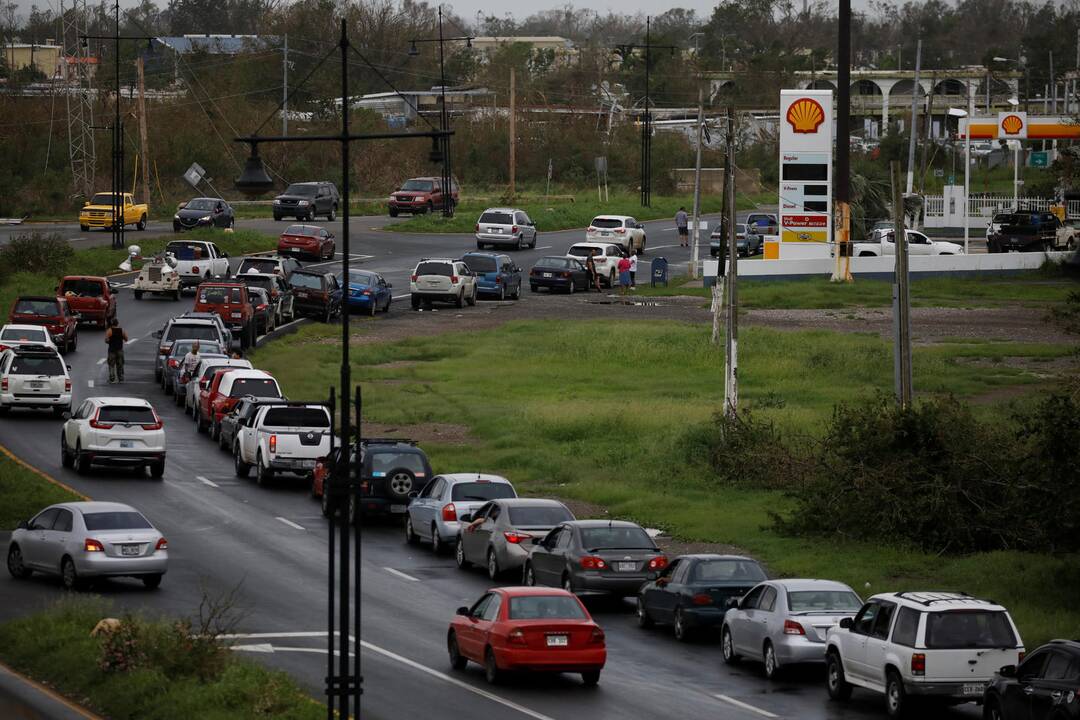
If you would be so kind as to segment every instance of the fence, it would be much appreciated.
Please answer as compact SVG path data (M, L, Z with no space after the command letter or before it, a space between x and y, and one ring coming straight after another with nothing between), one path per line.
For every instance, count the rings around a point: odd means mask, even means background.
M963 211L964 199L962 186L945 186L943 196L924 196L924 225L928 228L963 227L965 220ZM1017 205L1011 195L980 195L968 197L967 212L968 227L978 228L988 223L995 213L1009 210ZM1039 211L1048 212L1053 201L1047 198L1021 196L1016 200L1021 207ZM1080 220L1080 200L1071 200L1066 203L1066 220Z

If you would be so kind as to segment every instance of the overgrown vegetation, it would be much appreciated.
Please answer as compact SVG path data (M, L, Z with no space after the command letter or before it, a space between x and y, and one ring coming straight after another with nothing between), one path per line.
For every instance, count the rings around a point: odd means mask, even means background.
M81 497L59 486L49 482L40 475L30 470L11 459L6 454L0 453L0 497L3 501L0 505L0 531L14 530L20 520L27 520L49 504L81 500Z

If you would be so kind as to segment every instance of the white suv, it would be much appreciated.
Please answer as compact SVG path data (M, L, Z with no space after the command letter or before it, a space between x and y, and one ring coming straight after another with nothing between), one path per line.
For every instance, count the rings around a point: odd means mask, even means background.
M900 717L908 712L909 696L917 696L947 704L980 701L988 683L1000 667L1018 664L1025 652L1018 629L1003 606L962 593L934 592L895 592L875 595L868 600L853 619L846 618L828 631L826 640L827 690L833 700L848 700L854 686L884 694L889 717Z
M613 242L619 244L626 253L636 250L638 254L645 254L646 238L644 226L636 221L633 217L617 215L601 215L595 217L591 222L586 231L586 242L601 243Z
M71 409L72 383L67 366L54 345L50 344L27 344L0 351L0 413L8 413L13 407L36 408L51 408L54 414L59 415Z
M411 276L410 287L412 309L420 309L421 303L428 304L434 301L450 302L461 308L466 302L471 306L476 305L477 291L476 277L465 262L442 258L425 258L418 263Z
M588 257L592 256L596 270L602 283L614 288L618 278L617 264L624 255L624 251L620 245L603 242L584 242L572 245L567 252L567 256L577 259L584 265Z
M61 435L61 457L63 466L85 475L93 464L114 467L149 468L152 477L161 479L165 469L166 441L163 423L149 402L140 398L124 397L93 397L85 400L64 424Z

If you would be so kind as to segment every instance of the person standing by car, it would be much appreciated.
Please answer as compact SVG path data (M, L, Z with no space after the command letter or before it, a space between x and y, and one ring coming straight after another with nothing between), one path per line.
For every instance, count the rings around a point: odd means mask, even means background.
M601 288L600 284L599 275L596 268L595 262L592 255L589 255L586 260L585 266L589 277L589 289L595 288L597 292L601 292Z
M119 326L118 320L114 317L110 321L110 326L105 335L105 341L107 345L107 363L109 371L109 383L114 384L123 382L124 366L124 346L128 338L125 331Z
M624 256L619 261L617 267L619 275L620 291L620 295L625 295L628 291L631 283L630 276L630 272L631 262L629 258Z
M633 251L629 259L630 265L630 290L636 290L636 273L638 262L638 256L636 251Z
M688 224L688 215L683 205L675 215L675 221L680 241L680 246L687 247L689 243Z
M181 364L181 371L182 381L186 382L195 371L200 361L199 354L200 344L196 339L193 343L189 351L184 357Z

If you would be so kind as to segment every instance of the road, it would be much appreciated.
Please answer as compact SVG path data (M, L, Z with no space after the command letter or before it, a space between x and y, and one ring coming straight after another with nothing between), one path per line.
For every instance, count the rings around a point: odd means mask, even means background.
M164 482L99 471L85 478L61 467L58 447L60 423L47 415L17 413L0 421L0 441L21 458L93 498L126 502L142 510L169 538L172 567L159 591L145 591L140 584L120 580L101 585L98 591L121 607L174 616L194 614L204 589L218 595L240 584L244 617L237 642L253 658L290 673L316 698L321 699L326 668L325 643L327 524L303 485L280 481L268 490L234 476L231 458L193 430L193 424L155 386L151 372L155 343L150 336L169 316L191 307L190 294L179 303L154 299L138 302L124 289L118 315L133 342L127 349L127 380L122 387L108 387L100 330L85 330L77 352L70 354L76 401L97 394L128 394L150 398L166 424L169 448ZM780 682L768 683L753 663L727 669L714 642L678 643L665 630L639 630L630 606L596 608L596 616L608 635L609 661L597 689L586 689L572 676L519 680L491 689L475 665L464 672L450 671L445 650L446 627L456 607L472 603L490 584L481 572L460 572L449 557L435 557L428 550L405 545L401 527L385 524L363 528L361 596L365 719L388 720L406 717L615 720L676 717L745 718L778 717L807 720L882 717L883 701L859 692L851 703L842 707L827 701L821 671L800 671ZM351 250L362 267L379 271L395 285L395 295L408 295L408 276L415 262L423 256L455 256L475 246L470 236L426 236L373 232L360 220ZM28 612L60 597L59 584L46 578L17 583L5 574L0 582L0 620ZM662 253L675 265L689 260L668 220L647 223L650 258ZM583 234L579 231L541 233L537 249L513 254L524 269L544 254L560 254ZM971 709L939 714L943 718L976 717ZM526 293L520 303L543 303L547 296ZM398 299L392 313L409 313L406 301ZM456 313L442 314L450 325Z

